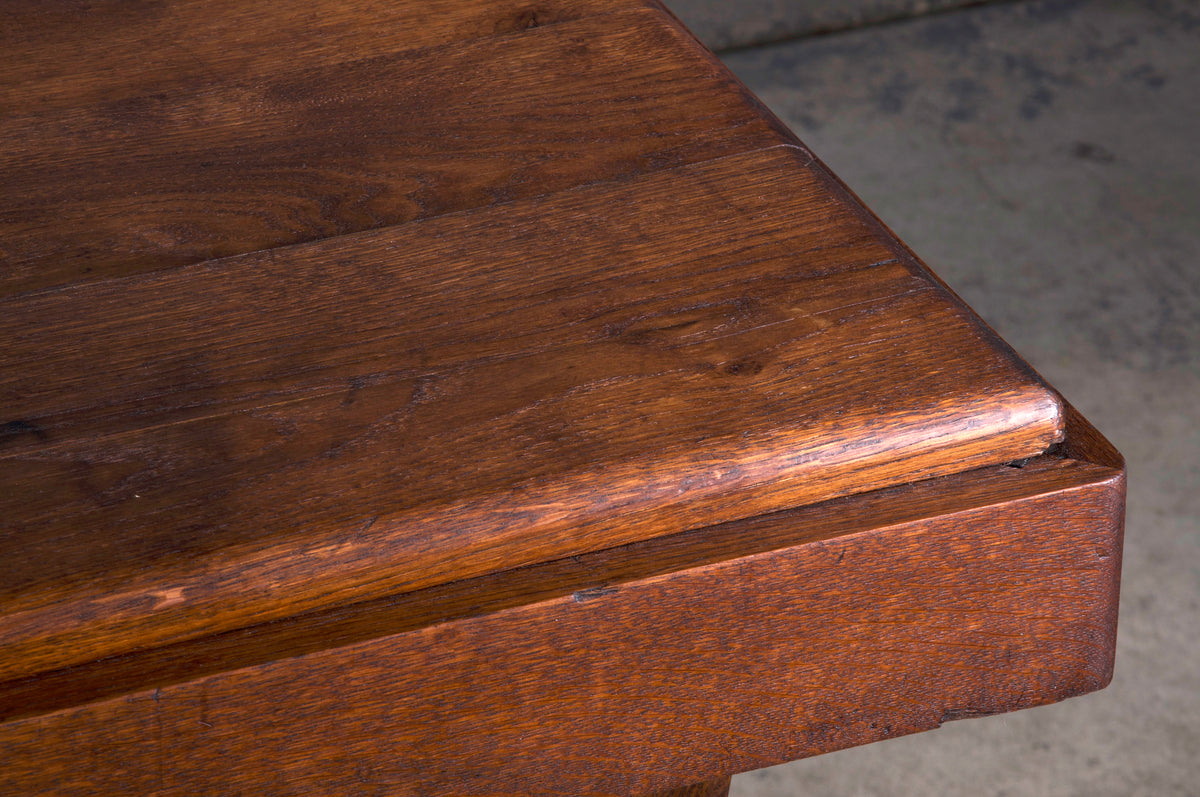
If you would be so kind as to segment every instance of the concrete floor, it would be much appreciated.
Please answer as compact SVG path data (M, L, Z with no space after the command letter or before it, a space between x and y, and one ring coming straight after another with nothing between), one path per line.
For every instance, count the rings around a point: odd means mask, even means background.
M1200 464L1200 3L1175 0L999 3L729 53L725 62L969 303L1099 427L1129 458L1130 486L1117 670L1108 690L1056 705L997 717L954 722L935 731L735 777L733 797L852 795L1200 795Z
M790 38L844 29L979 3L987 0L665 0L667 4L688 28L712 50L749 46Z

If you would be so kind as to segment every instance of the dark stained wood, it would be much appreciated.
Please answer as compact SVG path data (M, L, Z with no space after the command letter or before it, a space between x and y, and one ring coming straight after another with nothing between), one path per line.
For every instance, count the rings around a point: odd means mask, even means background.
M884 528L954 511L965 511L1016 500L1035 492L1051 492L1075 486L1095 471L1091 464L1042 456L1019 467L1002 466L920 482L915 490L908 486L882 490L632 544L449 583L440 586L301 615L152 649L132 652L0 684L0 720L38 714L146 688L167 686L205 675L242 668L409 631L444 622L497 612L532 602L569 594L598 595L615 583L637 580L818 541L872 527Z
M177 0L155 3L133 3L120 0L43 0L37 3L1 0L0 11L6 22L0 29L0 49L4 54L4 81L0 86L0 109L6 114L27 109L31 101L43 108L73 107L123 96L151 95L187 84L212 86L271 75L290 62L314 67L523 32L538 27L650 5L638 0L558 0L474 2L470 0L426 0L420 4L382 0L312 0L302 5L286 3L248 3L243 0Z
M0 392L0 794L725 795L731 773L933 727L946 720L1037 705L1102 687L1112 676L1124 501L1121 455L978 318L655 2L576 0L253 4L242 1L0 3Z
M1057 398L983 338L975 321L925 275L893 260L849 210L830 200L800 151L778 148L412 225L1 302L0 389L11 433L0 455L3 525L0 541L2 676L11 677L162 642L788 507L1037 454L1062 438ZM747 236L736 225L746 215L757 220Z
M0 725L0 743L16 764L7 773L15 787L33 791L53 782L64 795L94 789L179 794L253 783L260 794L286 793L310 782L334 791L390 785L426 794L642 794L803 756L934 727L947 720L1040 704L1101 687L1111 678L1120 555L1121 471L1084 462L1047 457L899 487L448 586L383 607L322 621L296 638L323 639L327 649L273 661L270 625L240 649L263 643L267 664L223 663L214 674ZM76 767L71 740L86 739L94 761L85 769ZM378 625L339 637L338 622ZM133 673L149 673L145 660L125 662ZM36 681L23 699L36 698Z
M311 31L308 40L321 57L304 59L287 47L244 51L216 34L201 39L199 68L136 71L128 87L121 72L82 68L73 81L52 80L74 92L60 102L42 103L37 70L14 59L0 74L12 109L0 118L0 182L5 188L0 219L0 295L143 271L363 230L548 192L592 181L707 159L786 140L775 122L762 116L727 73L657 11L634 9L416 52L403 49L406 27L391 27L390 39L372 33L364 51L349 31L325 41ZM83 13L73 35L106 43L89 62L101 63L113 49L128 53L155 25L122 25L126 4ZM514 6L475 2L463 6L507 19ZM294 28L315 12L306 7L301 20L296 10L280 12ZM409 15L426 13L419 5L398 3ZM366 17L356 25L389 24Z
M657 792L653 795L647 795L647 797L727 797L730 786L730 778L721 778L716 780L691 785L683 788Z
M1078 410L1064 399L1059 400L1065 410L1063 414L1066 436L1060 448L1064 455L1123 471L1125 467L1124 458L1108 440L1101 434L1080 414Z

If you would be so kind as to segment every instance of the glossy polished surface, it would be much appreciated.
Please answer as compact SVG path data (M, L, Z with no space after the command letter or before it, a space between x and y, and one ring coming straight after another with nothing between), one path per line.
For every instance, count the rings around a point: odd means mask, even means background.
M211 791L226 781L267 792L405 784L410 793L645 794L721 780L735 770L928 728L951 717L1019 708L1103 687L1111 672L1123 489L1121 458L659 7L462 3L408 38L409 6L337 5L325 18L231 3L221 26L194 5L50 7L23 13L6 90L19 111L0 123L11 141L0 300L0 518L0 740L17 753L21 782L129 793ZM195 60L158 48L143 63L129 55L154 36L193 27ZM750 730L770 710L784 710L794 734ZM832 679L857 708L852 715L811 688ZM41 55L56 46L77 56L73 74ZM127 757L112 754L144 736L151 721L159 735ZM962 608L983 602L1003 608L976 618ZM72 771L81 752L108 764ZM895 648L897 625L917 643ZM778 667L796 655L810 668Z

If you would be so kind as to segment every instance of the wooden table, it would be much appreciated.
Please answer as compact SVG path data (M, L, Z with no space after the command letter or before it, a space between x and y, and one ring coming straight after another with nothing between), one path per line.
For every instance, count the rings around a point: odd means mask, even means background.
M619 795L723 793L731 773L930 728L948 720L1038 705L1103 687L1112 675L1125 479L1120 455L929 271L657 3L607 0L361 0L270 5L239 0L76 4L63 2L4 4L0 135L0 794L222 794Z

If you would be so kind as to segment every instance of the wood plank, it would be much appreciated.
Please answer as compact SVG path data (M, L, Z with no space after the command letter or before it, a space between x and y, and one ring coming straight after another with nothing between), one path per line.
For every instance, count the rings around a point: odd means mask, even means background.
M145 646L799 505L1037 454L1062 438L1059 400L922 271L899 263L795 149L783 147L340 239L8 300L0 314L0 396L9 433L0 463L0 586L3 677L14 677Z
M0 0L5 25L0 28L0 52L4 53L0 84L0 113L7 115L27 110L30 105L46 108L78 107L115 98L153 94L186 85L219 85L265 75L293 64L321 67L378 56L431 48L462 41L521 33L529 29L650 5L640 0L541 0L535 3L508 0L426 0L420 4L383 0L312 0L302 5L286 3L251 3L244 0L175 0L165 3L131 3L120 0L44 0L35 4L14 0Z
M129 38L110 42L93 28L74 28L99 50L81 69L76 103L43 102L35 80L24 83L25 69L6 53L4 71L11 107L0 119L5 148L0 156L0 296L122 275L379 227L549 192L579 184L688 163L792 140L675 21L654 9L636 9L538 27L516 35L457 42L415 53L402 49L412 26L392 29L392 38L360 53L350 33L324 42L295 10L285 15L294 32L321 56L302 59L287 47L266 48L260 30L244 51L224 43L231 35L223 25L206 39L210 61L231 57L232 64L197 74L155 70L153 63L128 79L97 67L115 46L124 52L157 28L142 23ZM119 34L126 5L108 6ZM350 17L337 14L333 24L348 31ZM409 14L422 13L415 4L397 4ZM43 24L25 48L37 47Z
M711 781L691 785L687 787L660 792L644 797L728 797L730 785L730 778L726 777Z
M934 727L946 720L1037 705L1104 686L1112 675L1124 482L1120 470L1045 456L1020 467L995 467L813 506L440 588L410 600L428 612L418 626L359 643L332 633L329 649L198 678L3 724L0 735L13 788L76 795L94 790L180 794L236 788L281 795L321 783L324 790L386 789L425 794L634 794L681 788L694 781ZM364 610L358 617L384 631L389 620ZM405 618L403 597L392 617Z

